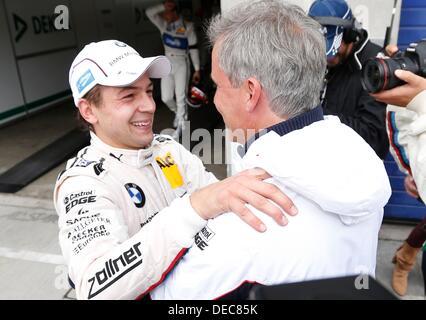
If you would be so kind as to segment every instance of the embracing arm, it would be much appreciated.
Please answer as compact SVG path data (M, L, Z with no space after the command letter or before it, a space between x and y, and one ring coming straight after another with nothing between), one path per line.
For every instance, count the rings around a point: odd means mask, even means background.
M69 276L75 287L77 299L134 299L142 297L160 283L186 250L193 242L193 236L207 223L192 209L188 196L177 199L168 207L160 211L150 223L141 228L138 232L131 236L128 232L129 217L124 212L114 194L103 184L90 177L73 177L65 180L59 188L55 196L55 204L59 217L59 239L62 251L69 268Z

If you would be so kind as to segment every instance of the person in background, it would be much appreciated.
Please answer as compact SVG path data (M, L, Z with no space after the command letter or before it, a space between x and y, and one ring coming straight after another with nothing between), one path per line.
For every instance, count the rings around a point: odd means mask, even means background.
M161 80L161 94L162 100L175 114L173 126L177 129L173 135L176 140L180 136L185 127L185 122L187 120L187 107L185 99L188 89L188 85L190 73L189 55L195 71L192 77L192 83L199 83L200 79L200 64L199 51L197 45L197 38L193 23L185 20L178 12L177 4L175 0L167 0L162 4L153 6L146 9L146 14L149 19L160 31L165 52L172 64L172 72Z
M408 71L396 70L394 75L407 83L406 84L370 95L378 100L388 104L387 119L387 125L389 136L391 153L398 165L399 169L407 175L405 179L405 188L410 195L425 202L426 198L426 79ZM408 276L414 267L419 253L421 249L425 250L426 232L426 213L423 219L411 232L401 247L397 249L392 261L395 265L392 277L392 287L397 294L404 296L408 288ZM425 254L423 254L422 270L425 283L425 295L426 293L426 263ZM395 45L386 49L389 56L394 54L399 50Z
M353 129L371 146L379 157L383 160L389 151L389 145L385 125L386 105L377 101L364 90L361 83L361 72L363 63L368 59L376 56L382 49L370 41L366 30L362 28L354 16L348 4L343 0L316 0L311 5L308 14L322 25L326 40L327 72L324 87L321 93L323 110L326 115L336 115L345 124Z

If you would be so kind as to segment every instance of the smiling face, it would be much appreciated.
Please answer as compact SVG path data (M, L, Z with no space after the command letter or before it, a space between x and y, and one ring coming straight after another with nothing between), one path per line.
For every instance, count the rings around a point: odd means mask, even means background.
M156 106L153 97L153 84L146 74L129 86L121 88L103 86L101 93L101 102L100 106L92 106L91 110L92 116L88 120L92 125L97 136L103 141L113 147L125 149L139 149L147 147L152 141L153 137L152 127Z

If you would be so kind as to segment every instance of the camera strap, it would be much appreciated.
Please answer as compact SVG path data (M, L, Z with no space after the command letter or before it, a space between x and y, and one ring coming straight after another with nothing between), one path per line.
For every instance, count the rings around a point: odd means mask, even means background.
M369 40L369 35L367 31L365 29L366 37L362 40L364 41L354 53L354 58L357 63L359 70L362 70L362 64L359 59L358 55L364 48L368 42Z

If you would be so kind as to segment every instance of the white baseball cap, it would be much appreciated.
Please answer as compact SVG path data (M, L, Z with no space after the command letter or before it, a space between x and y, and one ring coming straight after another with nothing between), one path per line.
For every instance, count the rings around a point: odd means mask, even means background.
M171 62L164 56L159 56L142 58L136 50L124 43L116 40L104 40L106 41L93 42L85 46L76 57L71 66L69 73L69 81L73 96L75 105L78 106L79 100L97 84L107 86L122 87L127 86L138 80L147 71L150 78L161 78L167 76L171 70Z

